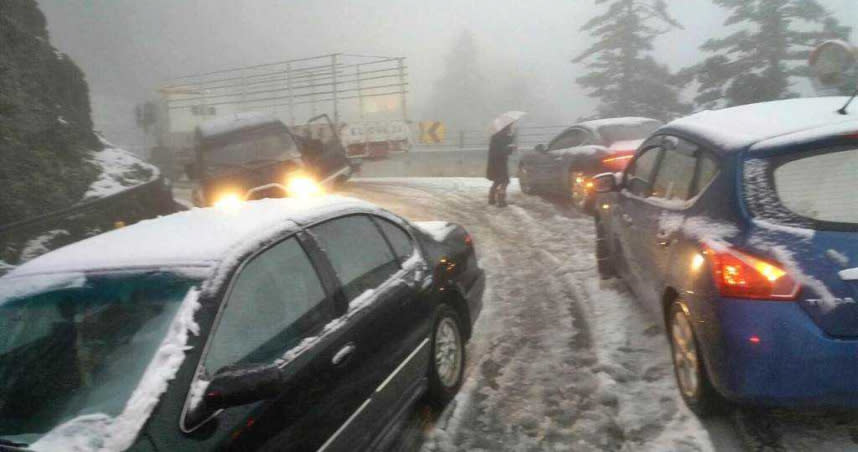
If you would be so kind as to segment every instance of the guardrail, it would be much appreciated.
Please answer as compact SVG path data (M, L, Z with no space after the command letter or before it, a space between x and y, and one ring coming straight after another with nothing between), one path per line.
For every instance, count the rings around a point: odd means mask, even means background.
M0 260L12 266L17 265L54 249L115 228L176 211L178 207L173 200L170 188L162 176L151 181L132 187L112 195L76 204L66 208L0 226Z

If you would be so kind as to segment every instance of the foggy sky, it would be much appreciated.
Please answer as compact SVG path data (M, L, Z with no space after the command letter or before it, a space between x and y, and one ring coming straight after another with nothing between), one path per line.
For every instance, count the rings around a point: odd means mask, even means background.
M587 97L574 81L585 68L569 61L591 43L590 37L577 31L594 13L594 0L433 0L314 0L37 0L46 15L53 45L73 58L83 69L90 84L96 126L115 142L131 147L142 144L133 124L133 105L153 96L154 89L167 78L186 74L337 52L406 57L409 66L411 118L420 119L420 107L425 104L443 68L445 56L463 29L473 32L480 50L484 77L491 77L492 71L516 70L528 80L536 107L533 120L542 123L567 124L592 113L597 101ZM656 57L675 70L701 60L698 47L705 39L726 34L721 25L726 13L708 0L669 0L670 10L686 29L673 31L657 39ZM845 24L858 29L858 3L854 0L820 0ZM853 31L853 41L858 40L858 30Z

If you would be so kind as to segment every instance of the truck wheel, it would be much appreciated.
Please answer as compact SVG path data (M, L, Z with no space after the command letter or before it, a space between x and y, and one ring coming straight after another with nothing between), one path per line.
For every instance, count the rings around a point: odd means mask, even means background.
M463 338L460 318L454 309L446 304L441 304L438 310L431 338L431 350L429 372L428 378L429 382L428 398L430 402L438 407L443 407L455 396L462 384L465 364L465 343Z

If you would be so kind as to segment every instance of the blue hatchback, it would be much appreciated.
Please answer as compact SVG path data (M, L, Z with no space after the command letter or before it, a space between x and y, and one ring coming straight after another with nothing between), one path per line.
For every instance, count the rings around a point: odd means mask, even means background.
M597 259L602 277L620 276L644 305L663 319L671 343L678 386L687 404L700 415L711 413L725 400L761 405L858 407L858 189L858 111L843 115L837 112L847 99L832 97L777 101L699 113L665 125L644 142L624 173L597 176Z

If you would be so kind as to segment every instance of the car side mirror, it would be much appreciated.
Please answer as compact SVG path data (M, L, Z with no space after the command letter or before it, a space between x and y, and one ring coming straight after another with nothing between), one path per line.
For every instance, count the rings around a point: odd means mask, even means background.
M543 153L546 152L547 148L543 144L539 144L533 149L537 152Z
M597 193L606 193L618 191L620 185L617 180L616 173L602 173L597 175L593 177L594 188Z
M262 365L260 366L239 366L224 368L217 372L212 380L208 385L203 396L203 402L206 409L213 411L243 405L273 398L282 392L282 369L275 365Z

